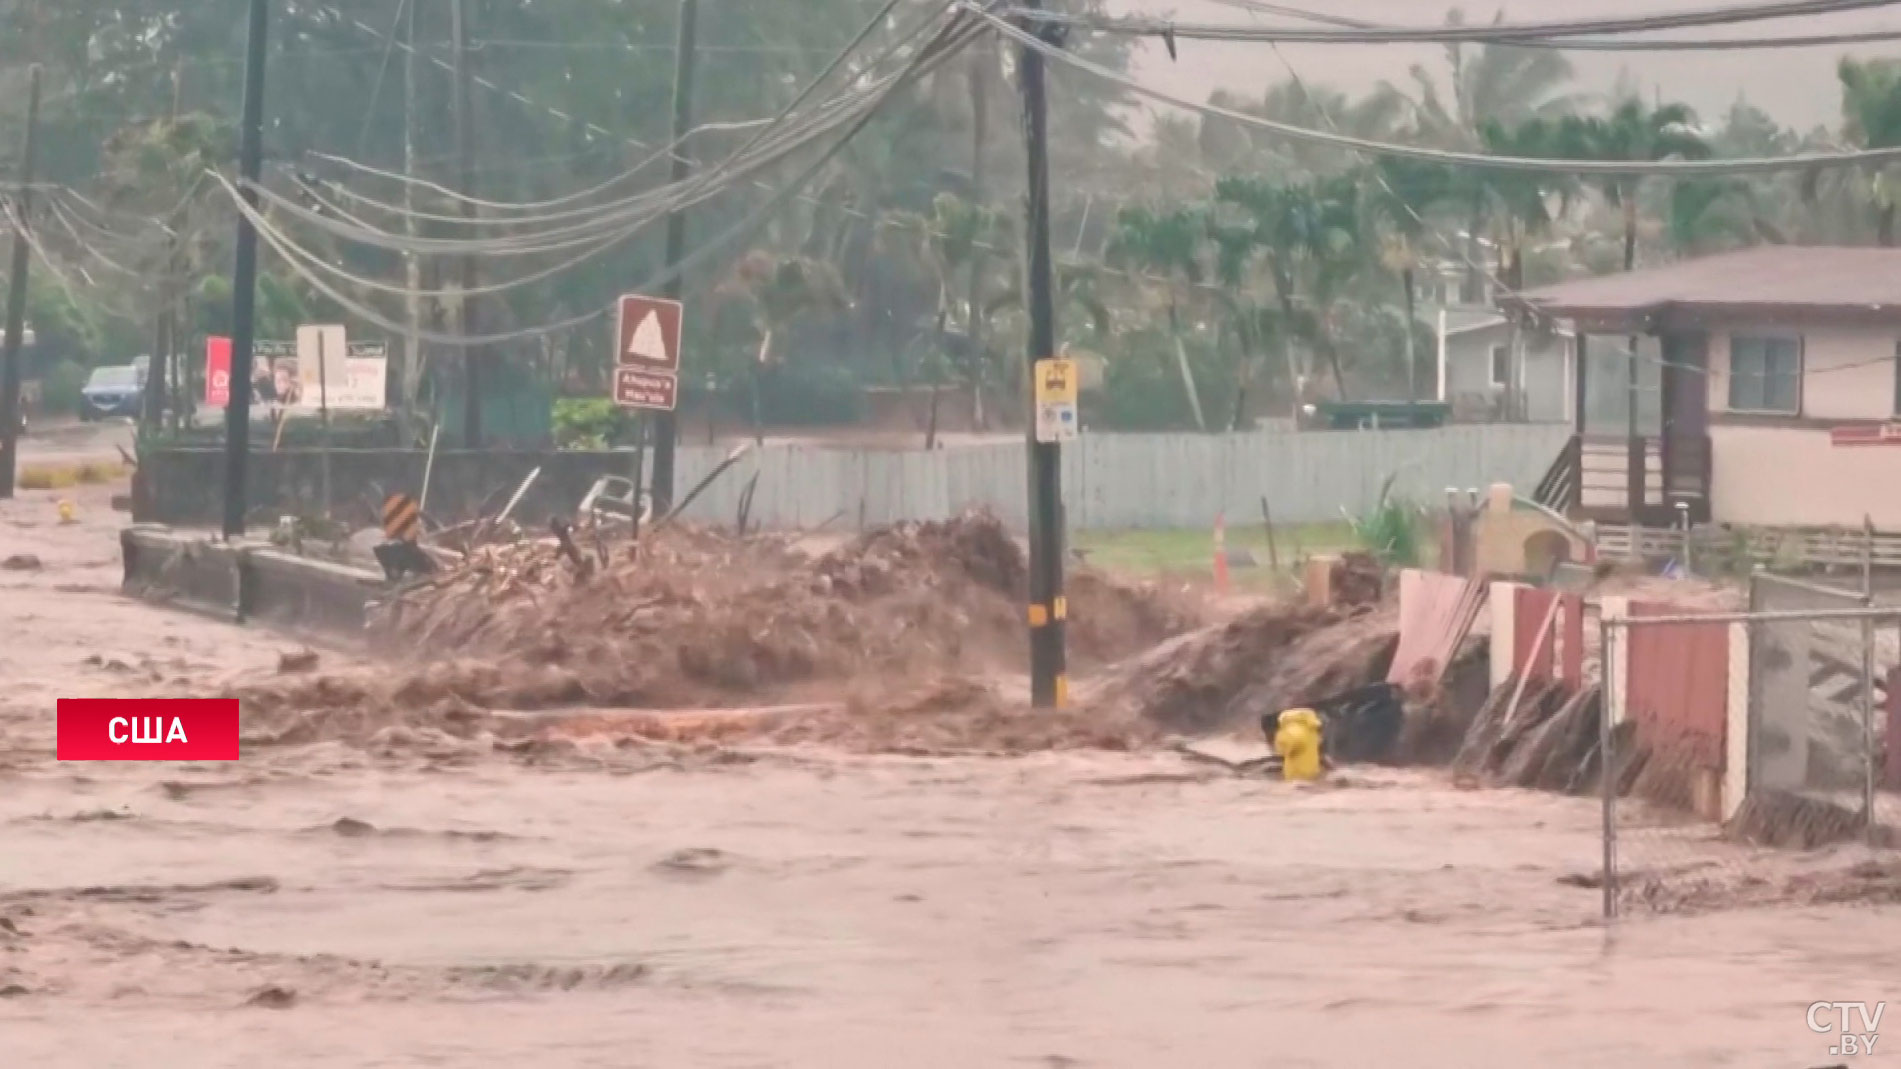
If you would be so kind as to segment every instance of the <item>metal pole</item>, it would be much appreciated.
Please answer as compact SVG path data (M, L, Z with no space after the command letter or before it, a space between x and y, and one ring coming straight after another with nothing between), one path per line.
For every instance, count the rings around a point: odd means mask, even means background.
M630 537L633 542L638 543L640 535L642 506L643 484L646 479L646 442L652 423L642 415L637 420L634 455L632 508Z
M319 329L316 333L320 396L319 400L321 432L321 511L326 520L330 518L331 502L331 442L327 398L327 355L324 344L325 331Z
M19 185L14 204L15 228L11 253L4 345L4 370L0 374L0 500L14 497L20 415L21 367L30 249L26 234L35 166L35 148L40 100L41 68L36 64L29 69L29 92Z
M675 143L671 167L671 181L676 187L687 179L692 168L687 145L681 142L691 128L692 104L697 54L697 20L698 0L681 0L678 19L673 92L672 137ZM674 492L677 422L673 411L656 411L648 418L654 437L654 450L651 494L657 516L670 509ZM670 212L667 219L665 255L667 268L673 269L685 256L687 218L683 209ZM684 291L684 280L676 271L666 284L664 296L679 301Z
M243 535L246 513L246 470L248 459L255 325L257 233L247 214L239 213L233 281L233 320L230 395L226 410L226 437L223 533L227 539ZM254 211L259 201L254 187L261 171L268 5L267 0L251 0L241 122L240 161L241 195Z
M1882 758L1877 746L1875 715L1874 647L1875 639L1875 619L1870 616L1861 619L1861 687L1860 702L1863 721L1864 770L1863 801L1864 833L1870 846L1877 845L1875 810L1875 795ZM1872 608L1874 601L1871 581L1862 595L1863 607Z
M464 0L453 0L451 9L455 84L455 139L460 171L459 191L464 197L459 201L462 217L471 220L476 218L476 207L469 198L475 194L474 131L468 49L468 28ZM478 319L476 314L477 262L473 253L461 257L460 332L464 339L464 441L467 449L481 448L483 436L481 404L484 349L466 340L477 333Z
M418 513L425 513L437 446L441 428L439 419L432 427L421 487L418 502Z
M1871 515L1865 514L1863 526L1864 542L1862 556L1862 591L1871 597L1874 589L1872 580L1875 530Z
M1647 477L1648 467L1647 444L1640 435L1639 411L1640 407L1638 350L1640 340L1634 335L1628 338L1629 356L1627 367L1627 427L1626 504L1635 544L1642 522L1642 510L1647 500Z
M1615 919L1617 911L1616 838L1614 797L1616 776L1613 749L1613 718L1615 710L1613 675L1614 658L1611 643L1613 628L1599 611L1600 655L1600 722L1599 745L1602 839L1602 883L1603 891L1602 912L1605 920Z
M1063 594L1063 521L1061 501L1060 444L1037 441L1037 422L1032 411L1028 420L1030 567L1028 611L1031 641L1032 705L1038 708L1060 708L1066 703L1065 646L1066 603ZM1035 362L1055 356L1055 331L1049 219L1048 126L1044 62L1040 51L1024 45L1018 63L1027 158L1026 233L1026 305L1029 315L1025 402L1033 405ZM1026 28L1048 42L1051 26L1033 20ZM1025 7L1040 10L1043 0L1031 0Z

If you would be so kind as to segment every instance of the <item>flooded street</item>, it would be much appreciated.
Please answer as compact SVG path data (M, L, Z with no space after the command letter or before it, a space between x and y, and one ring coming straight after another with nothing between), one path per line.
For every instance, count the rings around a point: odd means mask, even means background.
M1597 802L1534 792L1460 790L1432 773L1357 771L1320 790L1242 779L1166 754L1053 753L1012 759L862 757L829 751L602 744L548 752L317 744L266 747L233 766L57 765L51 757L56 697L217 689L237 674L270 671L295 642L119 598L116 518L101 491L78 491L79 524L59 526L50 493L0 505L0 558L31 553L41 567L0 572L0 1061L47 1069L181 1066L1011 1066L1822 1066L1841 1062L1803 1020L1809 1002L1900 997L1901 912L1867 905L1760 909L1633 919L1607 934L1590 881L1599 851ZM1884 1049L1851 1064L1901 1063Z

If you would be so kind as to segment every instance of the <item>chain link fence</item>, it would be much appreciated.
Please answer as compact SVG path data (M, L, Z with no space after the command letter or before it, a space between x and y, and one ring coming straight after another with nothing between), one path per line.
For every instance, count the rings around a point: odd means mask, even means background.
M1600 719L1599 751L1611 757L1599 766L1603 817L1604 912L1608 918L1628 910L1671 911L1745 901L1769 890L1796 851L1840 843L1887 844L1901 826L1901 802L1885 766L1888 746L1886 683L1901 649L1901 605L1879 605L1870 593L1762 574L1752 580L1748 612L1681 614L1664 605L1619 604L1600 613L1605 712Z

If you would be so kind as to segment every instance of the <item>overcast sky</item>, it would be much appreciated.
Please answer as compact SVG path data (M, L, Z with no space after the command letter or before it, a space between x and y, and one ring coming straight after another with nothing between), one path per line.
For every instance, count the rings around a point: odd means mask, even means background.
M1804 129L1819 123L1838 124L1839 95L1834 68L1844 49L1829 47L1765 51L1674 53L1573 53L1580 86L1587 91L1609 91L1625 66L1645 88L1659 88L1666 99L1682 100L1713 119L1741 95L1785 123ZM1134 69L1144 83L1201 102L1216 87L1255 93L1287 77L1287 69L1265 45L1179 41L1180 60L1171 62L1159 42L1143 44ZM1385 80L1406 86L1408 66L1422 62L1435 71L1444 71L1444 49L1435 45L1307 46L1282 46L1281 51L1304 80L1358 92ZM1515 0L1505 8L1507 19L1523 21L1711 8L1725 0ZM1778 33L1809 34L1861 29L1901 29L1901 8L1673 32L1673 36L1764 36ZM1285 4L1371 21L1412 25L1440 23L1450 5L1420 0L1280 0ZM1173 17L1184 21L1247 24L1256 16L1209 0L1108 0L1117 13ZM1901 57L1901 41L1858 46L1857 56ZM1488 20L1499 8L1469 3L1464 7L1469 21Z

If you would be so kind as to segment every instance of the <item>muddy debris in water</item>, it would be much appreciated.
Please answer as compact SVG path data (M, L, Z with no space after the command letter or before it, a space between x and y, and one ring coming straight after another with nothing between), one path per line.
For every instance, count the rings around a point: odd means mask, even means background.
M1625 901L1656 913L1700 913L1730 909L1791 905L1804 906L1850 904L1901 905L1901 863L1890 857L1836 861L1793 858L1783 863L1802 867L1779 875L1766 874L1757 866L1700 865L1688 870L1620 876Z
M1261 606L1229 621L1181 636L1119 666L1091 686L1088 701L1108 720L1148 726L1151 730L1181 735L1203 735L1258 722L1262 715L1313 703L1382 679L1397 639L1397 613L1389 609L1366 612L1296 605Z
M298 996L294 990L286 987L271 985L257 990L245 999L244 1006L272 1009L288 1009L296 1004Z
M0 570L9 571L38 571L43 569L44 565L40 558L32 554L14 554L0 560Z
M266 745L341 739L362 742L398 722L468 740L486 732L513 741L535 734L492 713L584 707L691 711L852 694L844 715L818 716L805 734L904 743L863 723L886 715L903 717L917 680L985 679L1026 669L1022 617L1027 569L1024 553L995 515L975 510L948 521L900 524L867 532L837 549L813 557L782 535L733 536L694 527L669 527L642 544L638 559L622 544L605 568L580 577L551 542L482 547L463 565L400 593L373 612L369 635L376 648L426 660L415 668L265 679L242 688L248 742ZM1125 584L1085 570L1071 581L1072 661L1080 667L1111 663L1199 624L1203 607L1193 595L1158 586ZM961 728L919 744L987 747L980 730L988 722L1003 732L1005 749L1058 740L1045 728L1030 730L975 682L962 690Z

